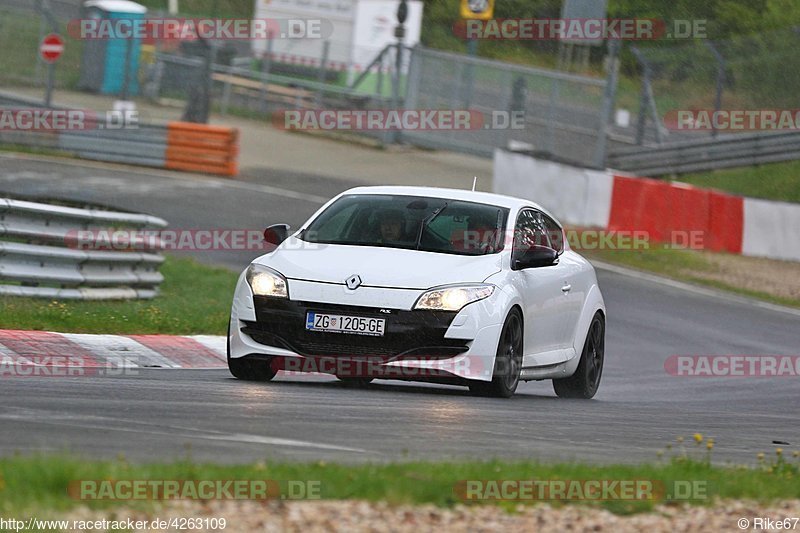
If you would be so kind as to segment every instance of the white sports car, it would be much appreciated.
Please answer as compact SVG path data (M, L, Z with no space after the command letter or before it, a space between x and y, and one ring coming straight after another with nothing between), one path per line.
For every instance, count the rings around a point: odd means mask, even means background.
M562 227L546 210L526 200L481 192L419 187L358 187L331 199L291 236L285 224L268 227L264 236L276 249L254 260L239 278L232 305L228 341L228 363L232 375L243 380L271 380L278 371L317 372L335 375L344 381L362 386L376 378L412 380L467 385L474 393L510 398L521 381L552 379L558 397L592 398L598 389L604 361L605 306L592 265L569 247Z

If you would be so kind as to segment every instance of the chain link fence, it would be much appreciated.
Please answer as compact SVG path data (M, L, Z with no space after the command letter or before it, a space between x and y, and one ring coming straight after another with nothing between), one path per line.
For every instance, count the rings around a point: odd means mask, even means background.
M774 31L724 40L711 40L705 39L681 43L663 41L627 47L631 54L625 54L624 75L637 83L621 84L616 107L630 110L635 118L632 126L626 130L618 129L617 133L628 142L635 144L660 144L685 141L693 139L744 133L745 129L718 131L709 128L701 131L670 131L664 125L665 117L680 110L727 111L793 109L797 107L797 88L800 83L800 55L796 52L800 44L800 27Z
M81 58L82 42L67 35L67 24L69 20L80 17L81 0L0 0L0 88L44 86L47 73L47 65L39 56L39 45L44 36L50 33L59 33L65 40L65 49L56 66L55 87L64 89L75 88L78 83Z
M388 46L368 65L353 66L334 59L345 55L336 41L303 42L302 53L277 52L268 45L258 53L251 41L167 41L143 42L137 56L137 97L185 110L185 117L204 117L210 111L269 120L276 112L293 109L356 109L473 110L485 117L481 129L449 130L359 131L384 143L401 142L491 156L495 148L512 147L583 166L600 167L606 163L606 145L611 156L645 146L650 148L681 142L721 140L735 133L728 131L676 131L665 128L665 115L678 110L793 109L800 77L799 30L786 30L719 41L622 43L618 82L607 51L597 48L591 50L592 75L525 66L419 47L405 49L400 77L394 75L397 46ZM39 58L38 47L44 34L58 32L66 39L65 52L55 65L55 87L60 90L83 90L81 77L83 49L92 43L74 38L67 29L69 20L81 17L81 0L0 0L0 89L44 87L48 66ZM204 101L208 91L212 107L191 114L192 103ZM164 12L150 11L148 17L166 16ZM521 123L511 120L516 115L523 117Z
M421 48L413 51L406 107L420 109L468 109L481 112L484 117L484 128L473 131L423 131L403 132L404 139L431 147L457 149L490 156L496 148L513 146L584 166L596 166L596 152L603 128L603 118L606 84L604 79L529 67ZM515 113L523 118L519 128L503 122Z

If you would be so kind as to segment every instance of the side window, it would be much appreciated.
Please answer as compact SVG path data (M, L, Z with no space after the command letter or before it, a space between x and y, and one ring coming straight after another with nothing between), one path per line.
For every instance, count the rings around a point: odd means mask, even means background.
M539 212L531 209L524 209L518 216L514 234L514 246L512 255L516 255L524 252L533 246L551 246L548 239L547 232L542 216Z
M564 250L564 234L562 228L552 219L546 215L542 214L541 216L545 225L550 242L551 247L555 249L560 255Z

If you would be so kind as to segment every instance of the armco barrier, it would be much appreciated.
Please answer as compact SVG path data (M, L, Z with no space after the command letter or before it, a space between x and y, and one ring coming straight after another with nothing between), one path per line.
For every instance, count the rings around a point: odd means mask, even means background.
M206 172L231 176L235 176L238 172L237 162L238 150L238 130L234 128L182 122L172 122L167 125L165 167L170 169Z
M609 164L617 169L645 176L654 176L713 170L724 168L758 165L767 163L794 160L800 158L800 131L782 131L778 132L738 133L718 138L708 137L655 146L637 146L623 149L609 155Z
M61 151L68 152L82 158L103 161L154 167L165 168L165 149L167 137L165 126L140 124L136 129L109 130L61 131L58 136L58 144Z
M800 262L800 204L744 198L719 191L703 189L685 184L615 174L611 171L595 172L549 161L542 161L528 155L496 151L494 167L494 192L531 199L551 211L565 224L582 227L593 227L611 230L646 231L652 241L674 242L675 232L683 236L697 231L703 236L702 246L709 250Z
M238 175L238 130L234 128L182 122L172 122L165 125L141 123L117 129L111 128L75 130L31 131L0 129L0 144L23 146L56 151L87 159L195 172L200 172L231 176ZM0 109L29 109L42 107L41 101L0 91Z
M107 241L101 242L93 238L90 242L80 242L89 249L82 249L75 239L81 230L95 229L162 228L166 226L166 221L149 215L67 207L0 197L0 295L26 296L65 299L100 299L151 298L156 295L163 276L157 271L164 259L157 250L147 249L140 251L114 251ZM93 236L101 237L105 232L87 232Z

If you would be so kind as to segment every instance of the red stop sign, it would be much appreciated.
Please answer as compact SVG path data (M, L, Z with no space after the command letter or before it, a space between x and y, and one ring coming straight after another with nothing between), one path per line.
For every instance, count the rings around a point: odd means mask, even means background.
M52 33L44 37L39 47L39 52L42 59L49 63L53 63L60 57L64 50L64 41L60 35Z

